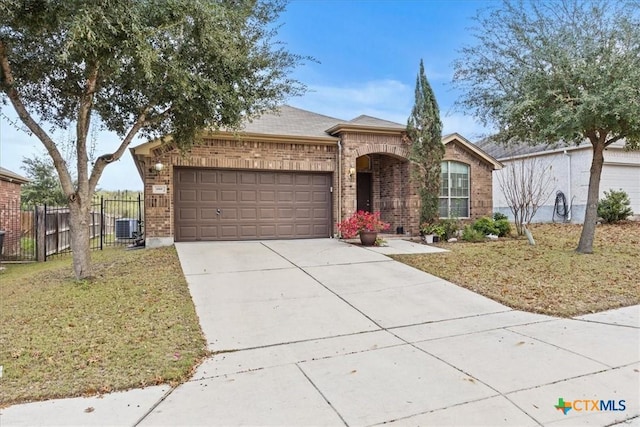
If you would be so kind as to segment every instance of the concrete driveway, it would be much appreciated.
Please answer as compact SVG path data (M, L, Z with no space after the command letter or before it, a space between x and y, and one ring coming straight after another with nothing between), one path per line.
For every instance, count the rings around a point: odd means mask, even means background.
M389 423L404 425L485 425L489 426L590 425L604 426L619 423L640 426L640 306L569 319L561 319L516 311L440 279L394 261L379 252L394 252L387 248L370 250L331 239L316 240L207 243L180 243L176 245L209 348L217 353L200 366L192 380L172 390L165 387L148 388L147 393L124 400L128 392L106 396L107 403L89 399L53 401L49 404L20 405L3 411L2 425L48 424L53 413L66 415L67 424L170 425L334 425L367 426ZM565 413L555 407L560 399L574 405ZM398 243L399 251L416 252L416 247ZM80 408L95 405L91 414L80 413ZM21 423L28 412L32 423Z

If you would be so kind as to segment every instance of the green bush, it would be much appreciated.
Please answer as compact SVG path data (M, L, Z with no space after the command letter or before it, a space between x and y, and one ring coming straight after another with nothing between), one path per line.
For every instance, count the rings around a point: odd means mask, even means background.
M608 192L604 191L605 198L599 201L597 211L599 217L603 218L604 221L608 223L614 223L625 219L634 214L630 206L630 201L627 193L622 190L619 191L611 190Z
M508 217L505 215L499 212L495 212L493 216L494 221L507 220L508 220Z
M498 235L499 231L496 227L494 222L492 218L488 217L482 217L474 222L472 225L473 229L483 234L483 236L490 235L488 234Z
M495 227L498 231L498 235L499 237L503 237L509 235L511 232L511 226L508 220L509 219L503 218L505 219L498 219L494 221L494 225Z
M457 234L460 229L460 224L458 220L454 219L443 219L439 221L439 225L444 229L444 233L441 237L442 239L447 240L454 237L457 237Z
M462 234L462 240L469 242L481 242L485 241L485 235L480 231L474 228L473 226L468 225L464 227Z

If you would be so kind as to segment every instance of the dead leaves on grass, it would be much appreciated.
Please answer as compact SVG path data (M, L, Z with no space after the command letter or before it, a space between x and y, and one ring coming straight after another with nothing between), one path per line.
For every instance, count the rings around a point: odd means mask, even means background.
M393 257L398 260L462 286L517 309L560 316L572 316L606 310L640 303L640 223L628 223L597 226L594 254L584 255L575 252L581 229L581 225L561 224L538 224L530 227L538 245L531 247L523 239L505 239L484 244L468 244L464 243L444 244L451 252L444 254L406 255Z

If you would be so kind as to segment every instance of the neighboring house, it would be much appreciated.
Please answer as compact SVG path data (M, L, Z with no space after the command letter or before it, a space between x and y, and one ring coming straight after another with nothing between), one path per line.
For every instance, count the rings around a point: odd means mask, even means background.
M552 188L548 199L538 211L533 220L535 222L568 221L582 224L585 215L592 155L592 145L587 142L574 146L549 145L504 147L484 140L476 144L504 164L504 169L495 171L493 191L494 211L503 213L513 218L500 188L499 181L500 176L512 163L537 159L542 167L547 167L553 181ZM600 197L604 197L604 192L611 190L624 190L630 198L631 207L636 215L640 214L640 151L625 151L623 142L617 142L605 149L603 166L600 185ZM556 203L558 191L563 194L569 208L566 218L560 215L564 209L560 197Z
M182 154L171 142L151 141L130 149L144 183L145 195L145 232L148 246L168 245L176 241L274 239L331 237L337 233L335 223L358 209L381 212L381 218L391 224L391 232L419 233L419 199L416 185L411 178L408 141L404 125L363 115L350 122L283 105L277 113L266 114L247 124L238 132L211 132L204 135L201 143ZM447 185L442 187L441 210L465 218L474 218L492 213L491 173L501 165L458 134L442 138L446 148Z
M0 167L0 231L4 231L3 245L1 255L12 255L19 251L19 247L21 235L21 185L29 182L27 178L21 176L7 169Z

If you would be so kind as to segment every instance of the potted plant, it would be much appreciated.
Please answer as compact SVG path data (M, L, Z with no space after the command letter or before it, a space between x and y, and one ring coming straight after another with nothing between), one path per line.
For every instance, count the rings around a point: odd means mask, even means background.
M389 229L390 224L385 222L380 219L380 212L376 212L372 213L360 210L349 217L337 223L337 227L343 239L349 239L359 235L362 244L365 246L373 246L379 232Z
M444 237L446 233L445 227L441 224L436 222L437 223L423 223L420 227L420 232L424 239L425 243L433 243L436 241L438 241Z

